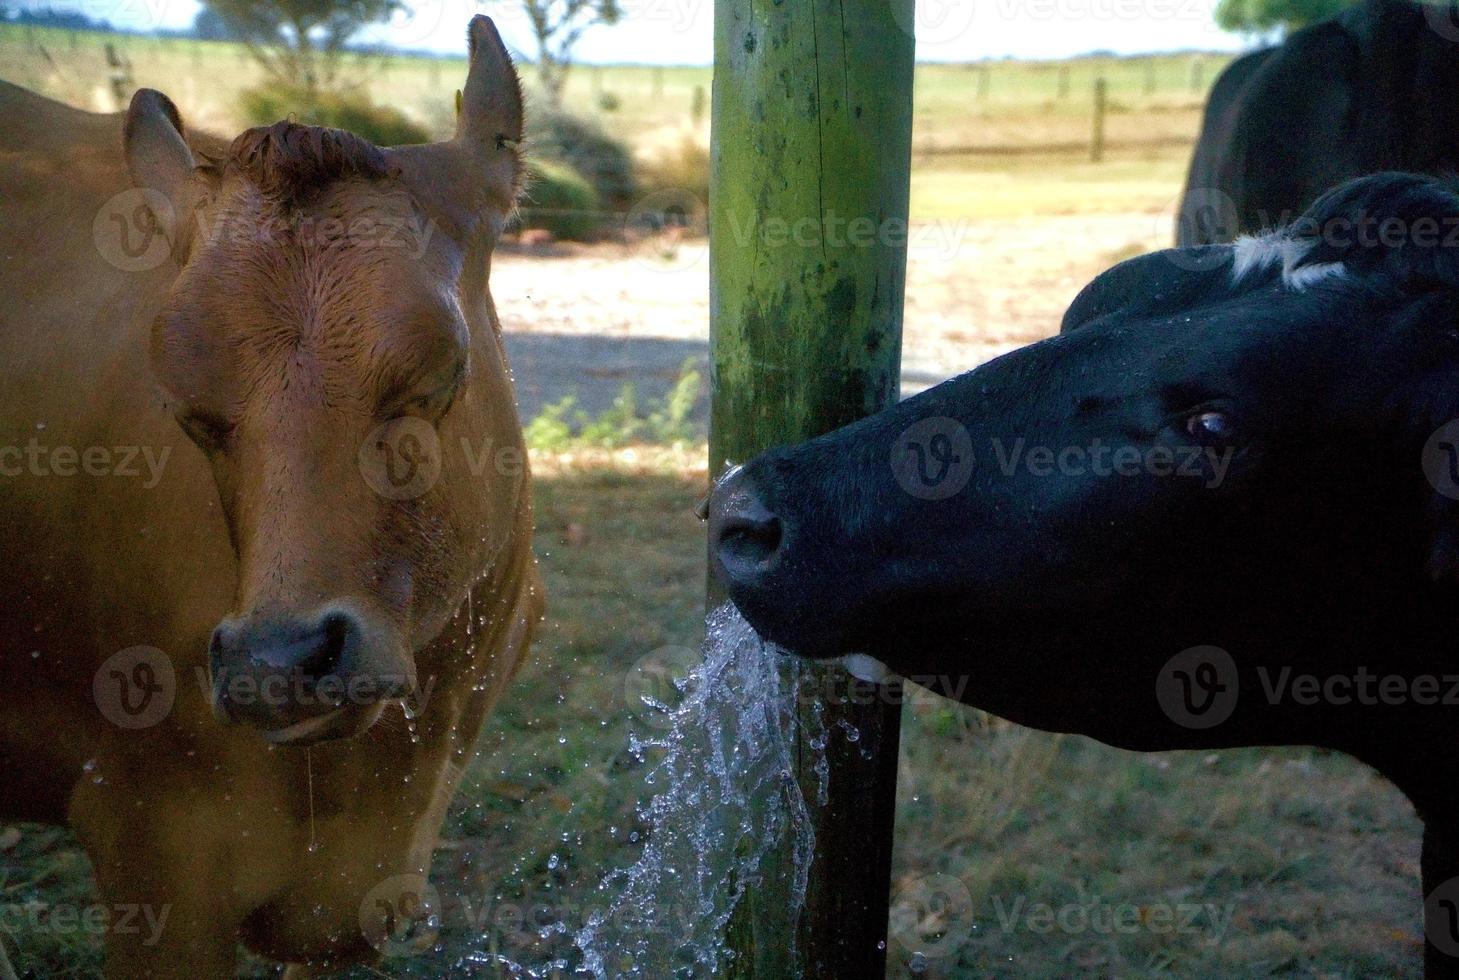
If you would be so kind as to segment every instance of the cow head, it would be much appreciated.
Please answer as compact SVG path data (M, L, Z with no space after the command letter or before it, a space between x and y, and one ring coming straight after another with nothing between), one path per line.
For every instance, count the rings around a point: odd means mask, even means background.
M416 652L439 633L516 521L524 481L514 403L487 286L490 252L514 203L521 172L522 105L517 77L493 24L479 16L469 26L470 64L453 141L384 150L346 132L284 122L246 131L217 159L194 159L173 105L157 92L139 91L126 118L126 151L134 180L161 200L179 270L152 329L151 360L157 382L179 425L210 463L239 562L232 612L215 628L210 649L216 708L224 719L250 723L275 742L305 742L363 731L377 719L383 704L417 694ZM464 445L487 455L516 449L515 465L473 465L456 450Z
M1376 708L1349 725L1354 704L1324 688L1315 702L1292 711L1290 681L1452 673L1456 564L1459 433L1440 428L1459 415L1459 201L1452 187L1406 175L1378 175L1332 191L1292 228L1257 239L1137 257L1101 275L1072 303L1060 335L1009 354L872 417L803 444L769 451L724 476L710 501L713 566L742 612L764 636L806 656L861 653L940 691L1034 727L1080 732L1134 748L1355 739L1399 715ZM1204 701L1230 696L1219 725L1198 717Z

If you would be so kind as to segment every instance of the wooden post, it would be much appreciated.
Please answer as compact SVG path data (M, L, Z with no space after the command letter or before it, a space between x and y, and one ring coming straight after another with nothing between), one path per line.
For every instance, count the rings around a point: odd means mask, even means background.
M879 410L898 399L910 170L914 49L912 0L719 0L715 7L711 200L711 474L771 446L799 442ZM791 975L793 949L805 977L815 980L883 980L885 963L900 705L887 696L829 699L823 705L825 730L840 733L843 720L861 733L854 744L837 733L828 739L829 801L817 806L811 746L799 746L801 786L806 789L817 843L804 910L793 923L781 869L789 866L789 848L772 857L770 871L748 890L731 923L729 977L775 980ZM801 718L811 717L812 704L799 703Z
M1069 94L1070 86L1070 69L1068 65L1061 65L1058 74L1058 99L1066 99Z
M1145 69L1144 94L1148 96L1155 94L1157 84L1157 65L1154 57L1151 56L1146 59Z
M654 66L652 77L652 94L653 98L658 99L662 97L664 90L664 77L665 71L664 66Z
M1192 93L1200 93L1203 87L1205 63L1202 57L1196 56L1192 63L1190 81L1190 85Z
M1107 106L1107 80L1102 77L1096 79L1094 89L1093 124L1090 157L1091 161L1097 163L1103 161L1105 150L1105 118Z
M990 73L989 66L985 65L980 66L977 93L977 97L979 101L983 101L988 97L990 82Z

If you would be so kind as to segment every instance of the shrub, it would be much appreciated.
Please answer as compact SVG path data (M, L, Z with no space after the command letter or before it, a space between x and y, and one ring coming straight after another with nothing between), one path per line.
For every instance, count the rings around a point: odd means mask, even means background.
M591 237L599 224L601 206L595 189L584 177L569 166L551 161L532 159L527 164L528 179L519 216L522 227L546 229L557 239L583 240Z
M703 205L707 206L710 178L710 156L707 147L691 136L685 136L679 144L645 166L643 180L646 193L671 190L687 191Z
M560 110L544 110L531 114L528 119L530 144L535 157L569 165L592 184L600 201L613 210L627 210L640 194L632 155L626 145L610 136L595 123Z
M693 415L700 396L703 379L691 357L683 363L677 382L662 399L651 398L641 406L633 383L625 383L611 406L595 416L579 408L575 396L569 395L554 404L544 406L540 415L526 426L524 432L527 445L534 449L557 452L583 447L611 449L633 444L682 444L702 437Z
M245 91L242 96L243 113L252 125L266 125L291 116L303 124L345 129L381 146L426 142L430 138L426 130L395 109L372 104L364 95L338 92L313 92L285 86L272 85Z

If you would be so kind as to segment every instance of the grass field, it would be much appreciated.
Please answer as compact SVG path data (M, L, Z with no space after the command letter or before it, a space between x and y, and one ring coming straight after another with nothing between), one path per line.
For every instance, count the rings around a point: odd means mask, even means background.
M1227 59L1222 55L1186 54L1141 58L1086 58L1054 63L995 62L984 65L921 65L916 78L913 219L998 218L1031 213L1150 210L1169 207L1197 131L1205 92ZM228 133L243 128L238 95L264 78L244 49L229 43L147 38L0 25L0 77L75 105L102 112L118 109L104 47L109 43L130 62L134 84L162 89L175 99L189 125ZM581 66L570 74L564 104L601 121L648 160L675 150L686 138L708 143L710 69L693 67ZM465 74L465 60L348 55L341 71L342 82L402 111L440 137L453 126L453 95ZM1106 163L1088 163L1094 79L1105 78L1109 88ZM532 66L523 66L530 98L535 90ZM702 93L705 110L695 117L696 92Z
M912 951L940 953L919 963L917 977L1418 976L1421 963L1417 819L1397 791L1347 757L1303 749L1132 755L1084 740L1030 732L949 703L919 697L904 715L894 878L895 922L889 977L912 976ZM522 964L541 964L570 950L568 935L547 925L579 926L605 869L630 862L642 843L634 806L645 792L643 763L628 751L628 733L647 724L644 707L626 693L644 658L697 644L701 631L704 533L690 511L705 484L704 447L537 453L538 550L550 595L550 612L530 665L488 724L447 822L434 876L446 900L439 933L417 956L393 958L355 977L508 976L503 970L458 966L464 955L492 951ZM973 219L982 232L967 255L909 299L909 330L944 307L966 336L939 326L939 344L984 351L997 330L1017 329L1020 342L1052 329L1062 297L1118 254L1088 249L1139 246L1178 192L1204 93L1224 61L1211 55L918 68L913 212L921 221ZM233 46L0 27L0 76L89 109L114 110L103 44L112 39L131 62L134 81L170 92L192 125L236 131L239 92L260 79L252 63ZM0 933L23 975L93 977L101 964L95 936L60 924L53 912L93 902L85 859L64 829L0 826L0 910L35 909L34 915L0 917ZM707 69L583 68L572 75L568 104L604 118L645 156L707 133L707 117L694 118L695 89L708 89ZM373 57L346 66L346 78L443 134L464 61ZM598 288L614 318L555 314L576 325L644 319L645 296L665 301L665 279ZM1090 89L1099 75L1110 83L1109 157L1088 162ZM1024 220L1083 214L1136 218L1125 231L1032 233ZM627 260L596 273L606 285L643 268ZM1037 262L1005 253L1030 246L1043 251ZM619 109L602 109L602 94L616 95Z
M946 952L927 960L921 977L1418 976L1420 955L1417 820L1398 792L1346 757L1300 749L1133 755L1077 738L1030 732L949 703L922 696L905 712L893 890L900 909L889 976L905 977L912 947ZM623 452L536 456L539 520L537 546L553 605L530 667L491 719L447 822L433 877L444 898L441 929L424 951L350 976L438 977L470 953L492 952L531 966L570 952L569 936L545 927L560 921L575 929L598 900L595 887L604 869L633 860L645 766L628 751L629 730L645 731L646 709L627 694L637 663L657 650L696 645L700 633L703 531L690 511L706 477L699 452L644 448ZM84 906L90 899L86 862L65 831L28 826L0 852L0 905ZM43 976L96 977L100 962L92 936L42 927L7 936L19 968ZM1099 925L1130 909L1134 927L1116 932ZM456 967L451 976L510 976L505 970Z

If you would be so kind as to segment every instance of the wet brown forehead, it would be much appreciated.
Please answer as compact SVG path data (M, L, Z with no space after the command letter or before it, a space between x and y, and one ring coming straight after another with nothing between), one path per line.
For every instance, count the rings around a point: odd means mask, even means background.
M455 297L455 264L438 250L379 239L382 221L409 212L409 201L340 188L314 207L296 212L282 223L256 222L257 212L238 225L247 231L203 244L159 323L161 373L194 378L201 372L233 389L234 397L277 380L280 372L301 373L332 401L382 398L395 391L453 375L464 358L468 333ZM220 217L220 224L241 210L236 204Z

